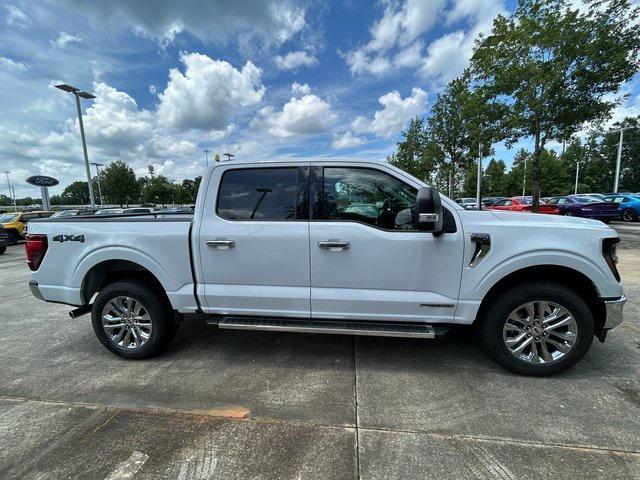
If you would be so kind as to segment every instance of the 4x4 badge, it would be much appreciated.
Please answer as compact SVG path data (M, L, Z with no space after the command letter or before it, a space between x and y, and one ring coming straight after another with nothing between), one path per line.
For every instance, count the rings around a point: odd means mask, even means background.
M55 236L51 239L54 241L60 242L60 243L68 241L75 241L79 242L84 243L85 239L84 235L66 235L60 234Z

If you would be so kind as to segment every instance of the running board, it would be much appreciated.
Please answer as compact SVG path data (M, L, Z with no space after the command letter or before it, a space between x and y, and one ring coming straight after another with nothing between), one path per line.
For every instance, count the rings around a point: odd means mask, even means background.
M220 329L272 331L309 333L338 334L365 336L419 338L432 339L444 334L448 331L448 327L430 325L426 324L416 324L380 322L327 321L322 320L290 319L278 319L243 317L222 317L217 319L208 319L206 323L217 324Z

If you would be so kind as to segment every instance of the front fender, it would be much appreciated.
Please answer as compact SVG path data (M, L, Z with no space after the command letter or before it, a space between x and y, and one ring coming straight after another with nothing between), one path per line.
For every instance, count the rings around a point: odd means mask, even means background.
M562 266L581 273L592 281L600 297L616 297L621 295L622 287L615 279L603 259L602 265L589 258L571 251L561 250L534 250L523 252L505 259L494 265L474 283L469 284L466 293L470 299L482 299L496 283L508 275L520 270L530 267L545 266ZM468 273L475 269L467 268ZM475 277L472 273L466 277Z

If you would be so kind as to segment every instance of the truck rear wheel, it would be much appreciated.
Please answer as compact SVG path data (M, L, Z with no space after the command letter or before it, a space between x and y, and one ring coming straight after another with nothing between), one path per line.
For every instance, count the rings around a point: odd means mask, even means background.
M519 374L539 376L557 373L572 366L582 358L589 348L593 340L594 330L594 320L591 312L584 300L573 291L562 285L550 282L535 282L520 285L506 290L493 299L485 312L481 328L481 335L484 346L495 360L504 367Z
M157 293L153 289L138 281L121 281L109 285L100 291L96 298L92 308L92 324L97 337L104 346L121 357L129 359L137 359L148 358L159 354L166 345L172 338L176 330L173 312L165 297Z

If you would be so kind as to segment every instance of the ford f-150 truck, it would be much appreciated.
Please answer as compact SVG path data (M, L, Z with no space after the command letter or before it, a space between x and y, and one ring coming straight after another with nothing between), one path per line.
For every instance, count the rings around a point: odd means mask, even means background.
M588 350L595 336L603 342L609 329L621 323L625 298L616 265L617 233L600 221L579 218L494 211L467 211L414 177L385 162L345 161L269 161L265 162L222 162L210 168L202 179L193 216L149 214L44 219L31 221L26 247L28 264L33 272L30 288L39 299L76 306L72 318L91 311L95 334L108 349L125 358L143 358L158 354L175 334L179 320L189 314L201 315L220 328L425 338L434 338L455 324L474 325L487 351L504 367L523 374L540 375L553 373L574 365Z

